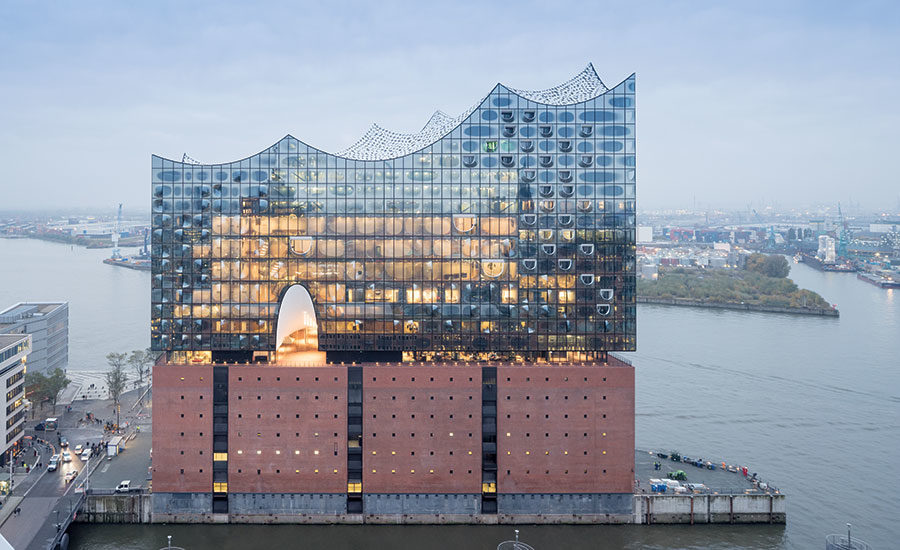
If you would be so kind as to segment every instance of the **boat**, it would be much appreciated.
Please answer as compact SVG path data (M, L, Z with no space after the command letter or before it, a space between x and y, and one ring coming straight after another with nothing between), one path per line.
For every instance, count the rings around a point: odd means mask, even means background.
M848 273L858 271L855 267L849 263L827 263L823 261L814 254L807 252L800 252L799 255L802 262L818 270L828 272L844 272Z
M863 281L878 287L886 289L900 288L900 281L890 279L872 273L858 272L856 278Z
M112 257L102 260L105 264L118 266L141 271L151 271L151 261L148 259L144 259L129 257Z

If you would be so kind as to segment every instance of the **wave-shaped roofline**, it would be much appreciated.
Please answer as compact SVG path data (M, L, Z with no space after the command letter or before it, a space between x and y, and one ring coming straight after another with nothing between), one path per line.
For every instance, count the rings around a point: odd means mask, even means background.
M266 148L255 153L239 159L217 163L203 163L192 158L185 153L181 161L167 158L154 154L150 156L163 160L195 167L213 167L244 162L269 151L287 139L296 140L299 145L307 147L311 151L334 157L343 160L357 162L390 162L421 151L433 145L450 134L462 125L472 113L485 103L498 89L504 90L525 100L543 107L571 107L591 101L618 89L637 74L633 72L614 86L606 87L601 80L602 91L590 97L570 103L550 103L538 101L531 99L523 94L537 94L561 88L572 82L588 71L600 80L593 66L590 62L586 69L565 83L546 90L529 92L515 89L498 82L480 101L462 113L459 117L452 118L437 109L419 133L403 134L386 130L376 124L372 125L365 135L350 148L358 145L375 128L384 133L395 135L413 137L427 131L435 119L445 117L454 121L454 125L434 139L423 145L418 144L415 149L395 155L378 158L364 159L342 155L347 149L334 153L329 152L310 145L289 133ZM194 162L185 162L186 158Z

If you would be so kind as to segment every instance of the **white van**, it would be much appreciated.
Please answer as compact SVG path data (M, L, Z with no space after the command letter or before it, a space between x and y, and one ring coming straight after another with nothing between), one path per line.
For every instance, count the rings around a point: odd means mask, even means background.
M126 493L130 491L131 489L130 484L130 480L123 480L123 481L119 483L115 490L115 492L120 493Z

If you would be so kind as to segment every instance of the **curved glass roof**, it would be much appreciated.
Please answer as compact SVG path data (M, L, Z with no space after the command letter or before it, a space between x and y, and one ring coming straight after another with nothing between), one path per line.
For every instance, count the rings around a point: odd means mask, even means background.
M439 110L435 111L422 129L414 133L404 133L388 130L374 123L359 140L351 146L333 155L352 160L371 161L390 160L416 152L436 142L462 123L492 95L488 94L458 116L452 117ZM610 91L599 76L590 62L582 71L566 82L544 90L522 90L498 84L491 93L499 88L542 106L564 106L587 102ZM203 164L184 153L182 162L186 164Z

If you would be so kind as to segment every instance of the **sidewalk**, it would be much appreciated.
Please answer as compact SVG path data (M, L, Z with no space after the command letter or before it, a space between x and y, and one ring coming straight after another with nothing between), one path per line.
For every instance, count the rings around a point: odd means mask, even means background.
M13 513L16 507L20 505L24 497L18 496L12 496L6 498L3 505L0 509L0 528L4 525L6 521Z

